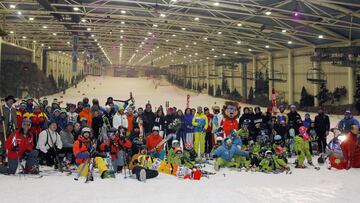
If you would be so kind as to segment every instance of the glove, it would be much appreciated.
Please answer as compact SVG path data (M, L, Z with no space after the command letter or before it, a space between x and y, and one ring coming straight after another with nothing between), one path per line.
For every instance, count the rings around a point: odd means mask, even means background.
M4 121L5 119L5 117L4 116L0 116L0 122Z
M217 157L218 159L218 155L214 154L213 153L212 158L216 159Z
M13 149L12 147L11 151L18 152L19 150L19 146L15 145L17 146L13 146Z
M252 157L253 155L252 151L251 153L250 151L248 154L248 157Z
M83 153L79 153L76 155L76 159L77 158L85 159L90 157L90 153L88 152L84 152Z

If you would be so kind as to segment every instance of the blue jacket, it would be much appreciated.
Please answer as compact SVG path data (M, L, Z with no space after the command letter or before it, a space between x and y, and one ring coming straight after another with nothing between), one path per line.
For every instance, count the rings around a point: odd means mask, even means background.
M185 132L188 133L192 133L193 131L193 124L192 126L193 115L189 114L185 114L184 117L184 123L183 123L185 127Z
M194 126L194 132L205 132L208 127L208 120L207 116L203 113L200 114L196 113L192 121L192 125Z
M231 136L232 144L238 146L242 147L240 146L242 146L242 141L239 136Z
M360 127L359 121L352 116L346 119L347 118L345 118L340 121L338 126L339 128L340 129L349 131L351 130L351 126L354 125L356 125Z
M304 119L303 124L303 126L307 128L308 130L311 126L311 121L312 123L311 119Z
M227 146L226 143L223 143L222 145L215 150L213 154L221 158L226 161L231 161L234 155L248 156L249 154L249 152L247 151L240 150L239 147L233 144L231 147Z

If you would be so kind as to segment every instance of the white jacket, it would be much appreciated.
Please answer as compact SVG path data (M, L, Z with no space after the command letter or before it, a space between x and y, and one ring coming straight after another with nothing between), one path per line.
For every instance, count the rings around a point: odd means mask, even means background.
M74 124L77 123L78 115L76 112L67 112L68 123L69 122L73 122Z
M120 127L118 126L121 126L127 128L128 128L128 122L127 117L124 113L123 115L116 113L113 117L113 127L117 129Z
M51 129L45 129L47 130L43 130L39 135L39 139L36 148L43 152L43 153L47 153L49 149L55 145L58 149L62 149L63 146L60 135L55 131L49 130Z

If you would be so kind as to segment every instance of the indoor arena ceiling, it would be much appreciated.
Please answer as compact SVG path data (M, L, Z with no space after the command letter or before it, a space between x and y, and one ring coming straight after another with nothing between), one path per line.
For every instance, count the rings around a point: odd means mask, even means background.
M134 66L141 65L149 65L160 66L207 60L219 58L229 58L250 57L255 54L302 47L314 47L323 44L341 42L349 43L360 38L360 5L359 0L228 0L221 1L215 0L66 0L7 0L0 2L0 12L2 16L2 27L8 34L4 40L20 40L42 46L46 49L65 51L71 51L72 35L76 32L79 36L80 51L87 50L97 57L102 57L114 65L119 64Z

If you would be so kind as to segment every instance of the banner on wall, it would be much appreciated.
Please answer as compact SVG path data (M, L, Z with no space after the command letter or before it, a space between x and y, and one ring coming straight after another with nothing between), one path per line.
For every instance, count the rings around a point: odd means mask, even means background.
M77 68L78 54L78 35L73 35L73 42L72 57L72 70L73 72L77 72Z

